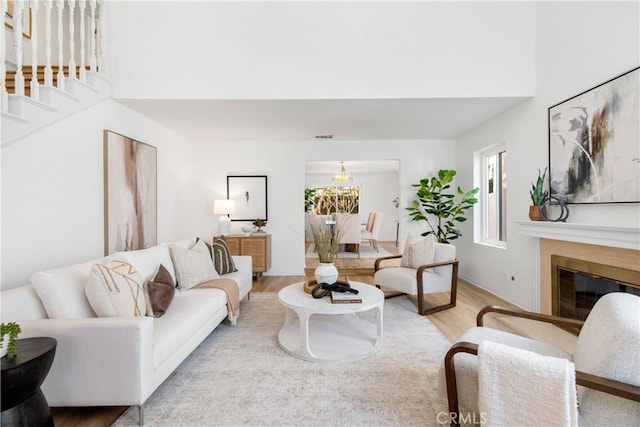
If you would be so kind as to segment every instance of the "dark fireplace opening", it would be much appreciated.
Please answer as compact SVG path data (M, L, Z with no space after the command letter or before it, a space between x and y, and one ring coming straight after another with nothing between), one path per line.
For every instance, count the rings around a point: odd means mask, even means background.
M636 271L627 269L554 255L551 257L552 279L552 306L553 314L559 316L585 320L597 300L607 293L616 292L622 292L634 294L640 296L640 271Z

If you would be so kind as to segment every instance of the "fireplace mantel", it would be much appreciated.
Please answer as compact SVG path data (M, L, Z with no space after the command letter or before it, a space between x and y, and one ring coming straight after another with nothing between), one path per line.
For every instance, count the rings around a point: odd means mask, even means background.
M605 246L628 249L640 250L640 228L625 227L572 223L553 222L543 221L516 221L520 228L519 233L525 235L546 239L565 241Z

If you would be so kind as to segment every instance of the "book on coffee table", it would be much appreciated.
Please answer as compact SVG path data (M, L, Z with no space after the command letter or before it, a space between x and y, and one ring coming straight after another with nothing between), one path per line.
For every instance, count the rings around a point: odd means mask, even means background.
M331 302L335 304L361 303L362 303L362 298L356 294L348 292L341 292L331 291Z

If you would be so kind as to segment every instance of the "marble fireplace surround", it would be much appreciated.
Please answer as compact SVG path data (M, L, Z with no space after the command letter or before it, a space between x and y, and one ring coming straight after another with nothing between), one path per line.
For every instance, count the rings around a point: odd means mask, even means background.
M534 268L534 282L539 284L538 288L534 290L534 301L538 310L545 314L552 314L551 255L557 255L624 268L636 271L640 270L640 228L552 222L518 221L520 234L535 237L538 257L536 261L538 268Z

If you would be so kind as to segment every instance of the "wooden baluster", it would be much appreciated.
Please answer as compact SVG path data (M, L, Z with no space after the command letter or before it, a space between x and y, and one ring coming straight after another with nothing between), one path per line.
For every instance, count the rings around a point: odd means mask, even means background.
M79 8L80 34L80 62L79 77L81 81L86 82L86 63L85 58L86 52L85 41L86 37L85 26L85 12L86 0L78 0Z
M58 62L57 83L57 87L62 90L65 90L64 60L64 54L63 50L64 44L64 35L63 28L64 0L57 0L56 7L57 5L58 31Z
M40 101L39 90L40 85L38 79L38 25L35 24L30 26L32 31L31 38L31 63L32 75L30 83L30 98ZM31 9L32 13L31 18L34 23L37 23L38 11L40 2L36 1L31 2Z
M89 0L90 10L90 54L89 58L90 66L90 71L95 72L97 71L96 39L97 38L96 25L96 0Z
M44 81L44 86L53 86L53 73L51 63L51 51L52 45L51 22L52 16L53 0L45 0L45 58Z
M108 36L106 26L108 9L106 1L98 1L98 31L96 35L98 38L99 43L98 66L99 71L104 77L108 77L108 72L106 60L106 48L107 50L106 41Z
M76 0L68 0L69 12L69 68L68 73L69 77L75 79L77 78L75 56L75 14Z
M6 88L6 62L5 64L6 57L5 32L3 28L3 31L0 31L0 110L4 112L8 112L8 96ZM0 11L2 14L2 16L6 16L7 6L7 0L0 0Z
M15 78L15 95L25 96L25 81L22 68L23 66L22 31L23 27L22 23L24 7L24 1L14 1L13 28L14 46L16 54L16 66L17 68Z

